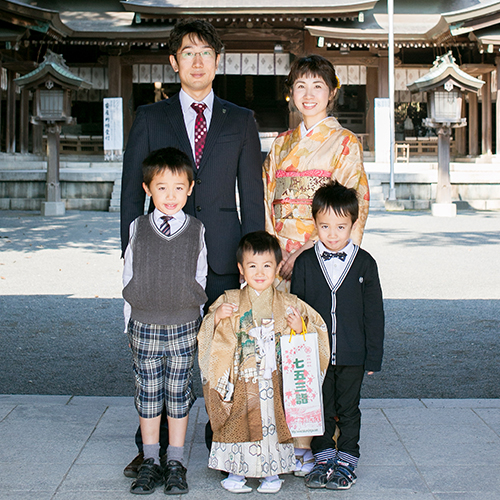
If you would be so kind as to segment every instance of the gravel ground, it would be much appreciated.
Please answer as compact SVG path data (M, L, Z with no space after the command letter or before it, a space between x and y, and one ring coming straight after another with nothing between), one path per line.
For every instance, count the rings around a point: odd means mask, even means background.
M385 355L382 372L366 378L362 395L369 398L500 398L499 338L500 334L500 212L460 212L454 219L432 217L428 212L372 213L369 218L363 245L377 260L385 299L386 321ZM52 394L129 396L133 394L131 358L123 328L121 290L121 264L119 246L119 215L102 212L69 212L62 218L41 217L37 212L0 211L0 349L1 353L0 394ZM198 373L195 377L197 393L201 394Z

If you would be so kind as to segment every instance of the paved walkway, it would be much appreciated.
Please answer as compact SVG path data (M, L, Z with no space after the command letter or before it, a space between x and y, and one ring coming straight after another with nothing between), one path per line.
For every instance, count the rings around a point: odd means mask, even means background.
M361 444L362 456L358 469L358 481L349 492L332 492L306 489L301 479L286 475L281 492L272 498L303 499L337 498L364 500L498 500L500 488L500 400L401 399L397 400L368 399L362 401L363 417ZM137 498L128 493L131 481L122 475L123 468L135 454L133 436L137 422L132 397L0 396L0 499L18 500L107 500ZM221 473L207 469L207 451L203 441L204 425L207 419L202 400L198 400L191 413L187 439L189 494L183 498L201 500L235 498L220 487ZM165 498L161 488L148 498L154 499ZM249 480L249 485L256 488L258 480ZM260 496L255 490L244 498Z

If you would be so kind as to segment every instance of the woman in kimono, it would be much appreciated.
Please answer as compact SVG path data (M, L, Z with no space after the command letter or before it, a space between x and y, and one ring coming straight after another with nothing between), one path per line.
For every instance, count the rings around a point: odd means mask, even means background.
M369 209L369 194L368 181L363 165L361 144L354 134L341 126L331 114L334 100L341 85L331 62L318 55L311 55L294 60L286 81L291 99L289 104L301 113L303 121L296 129L283 133L276 138L263 165L266 217L266 230L278 237L283 251L284 262L280 269L282 281L277 288L288 292L295 259L303 251L313 246L316 233L311 211L312 198L316 190L330 179L334 179L347 187L357 189L360 208L358 226L353 233L353 243L360 245Z

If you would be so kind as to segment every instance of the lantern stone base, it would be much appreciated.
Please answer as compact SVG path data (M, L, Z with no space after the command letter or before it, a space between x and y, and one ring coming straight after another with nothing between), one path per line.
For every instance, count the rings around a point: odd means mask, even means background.
M41 216L65 216L65 202L42 202L41 207Z
M457 208L455 204L451 203L433 203L431 207L432 215L438 217L455 217L457 214Z
M397 200L392 200L386 199L385 202L385 207L386 211L402 211L406 210L404 205L401 201Z

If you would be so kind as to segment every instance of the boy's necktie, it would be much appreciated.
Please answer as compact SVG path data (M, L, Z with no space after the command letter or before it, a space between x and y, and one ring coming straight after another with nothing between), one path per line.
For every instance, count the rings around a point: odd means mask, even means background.
M162 225L161 223L160 231L167 236L170 236L170 230L171 232L169 221L174 217L166 215L161 217L161 218L163 221Z
M192 103L191 106L197 114L195 125L194 144L196 168L199 168L205 142L207 131L207 127L206 120L204 115L204 111L207 106L205 103Z
M324 251L321 255L323 259L327 261L331 259L332 258L337 258L344 262L347 256L348 255L344 252L336 252L336 253Z

